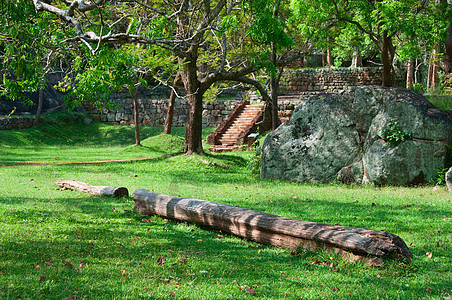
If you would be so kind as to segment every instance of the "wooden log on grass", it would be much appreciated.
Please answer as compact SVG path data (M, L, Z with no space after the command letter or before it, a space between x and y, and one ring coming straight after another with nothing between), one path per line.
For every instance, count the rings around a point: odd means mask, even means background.
M97 196L116 197L124 197L122 196L129 197L128 189L124 187L100 186L93 186L83 182L72 180L62 180L54 182L54 184L66 189L77 190Z
M135 202L134 210L145 215L158 215L168 218L191 222L212 227L238 236L264 244L291 249L296 251L324 249L328 251L333 251L353 260L363 260L372 265L379 266L383 265L382 257L395 258L410 262L412 255L405 243L399 236L383 231L377 231L369 229L348 227L311 222L287 218L244 208L196 199L180 198L156 193L142 189L134 191L133 196Z

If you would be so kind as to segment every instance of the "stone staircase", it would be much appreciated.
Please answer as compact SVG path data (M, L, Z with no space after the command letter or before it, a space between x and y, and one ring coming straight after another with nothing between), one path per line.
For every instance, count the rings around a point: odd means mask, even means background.
M249 134L255 133L257 127L255 123L262 119L264 109L264 105L251 105L248 103L240 103L237 108L229 116L217 129L211 136L209 136L208 142L213 145L212 151L217 152L232 151L242 146L245 142L249 142L248 137Z

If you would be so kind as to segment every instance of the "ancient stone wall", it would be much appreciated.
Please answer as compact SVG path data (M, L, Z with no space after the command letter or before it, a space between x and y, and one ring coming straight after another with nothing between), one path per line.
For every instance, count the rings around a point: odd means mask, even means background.
M20 117L1 117L0 120L0 130L9 130L24 129L32 127L33 125L34 118Z
M145 92L138 95L139 124L146 126L164 126L168 105L169 92L163 90L161 94ZM96 108L92 106L86 105L86 109L93 115L94 119L104 122L108 122L127 125L133 124L133 102L128 93L118 93L113 96L113 101L116 105L110 108L104 108L101 112ZM203 113L203 126L216 127L226 118L236 104L238 100L227 100L223 101L219 100L214 102L205 103ZM176 99L174 109L173 126L185 126L187 119L188 105L186 100L180 99Z
M289 70L285 71L281 78L280 85L280 93L285 94L294 94L309 91L318 91L330 93L335 93L350 89L357 86L370 85L381 85L383 68L336 68L332 69L327 68L323 69L305 69ZM396 86L401 80L401 78L395 78Z

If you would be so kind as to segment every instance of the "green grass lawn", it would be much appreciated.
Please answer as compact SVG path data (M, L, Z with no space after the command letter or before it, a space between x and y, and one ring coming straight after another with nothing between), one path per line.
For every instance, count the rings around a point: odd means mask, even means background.
M427 99L434 105L442 110L452 110L452 95L426 95Z
M68 297L75 299L436 299L452 296L452 195L444 187L434 190L432 185L414 188L305 184L260 180L250 174L249 164L255 153L245 152L207 155L204 159L228 165L228 169L207 165L197 156L160 157L166 153L175 153L180 150L184 128L176 128L171 138L159 135L163 128L142 128L143 147L129 146L134 143L133 127L116 125L50 122L35 129L12 131L0 131L0 161L45 162L78 161L147 157L154 160L101 164L21 166L17 163L3 162L0 168L0 299L62 299ZM409 266L396 261L386 261L383 268L370 267L358 262L350 262L324 252L310 252L292 255L290 250L269 247L194 225L153 216L142 216L134 212L132 198L113 199L92 196L76 191L61 190L52 182L66 179L74 179L96 185L126 186L130 193L139 188L172 195L196 198L249 208L297 219L389 231L403 238L415 257ZM205 136L213 130L206 127Z

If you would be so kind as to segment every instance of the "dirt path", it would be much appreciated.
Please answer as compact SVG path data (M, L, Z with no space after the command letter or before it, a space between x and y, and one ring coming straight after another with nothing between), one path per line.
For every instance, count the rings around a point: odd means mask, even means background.
M0 161L0 163L13 163L17 165L12 165L0 166L0 168L13 167L33 166L50 165L59 165L82 164L97 164L117 162L131 162L135 161L156 160L176 156L182 154L182 152L178 152L180 153L166 154L159 157L138 158L128 159L105 160L91 161L87 161L65 162L35 162L13 161Z

